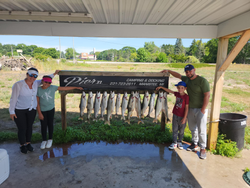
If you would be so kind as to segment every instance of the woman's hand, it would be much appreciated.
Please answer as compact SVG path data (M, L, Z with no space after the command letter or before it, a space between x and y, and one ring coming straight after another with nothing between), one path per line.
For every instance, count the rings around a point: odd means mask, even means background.
M57 75L60 71L61 70L56 70L54 73L54 75Z
M44 117L42 113L40 114L38 114L38 116L40 120L44 120Z
M17 118L16 114L10 114L10 118L14 121L14 118Z

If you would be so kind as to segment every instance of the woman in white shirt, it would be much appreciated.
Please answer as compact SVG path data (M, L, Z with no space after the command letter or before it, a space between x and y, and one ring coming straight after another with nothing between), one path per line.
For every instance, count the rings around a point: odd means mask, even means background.
M31 142L32 132L32 127L35 119L36 113L37 102L36 98L38 86L41 85L41 80L35 80L38 76L38 70L35 68L29 68L25 79L17 82L13 85L12 89L12 93L10 101L10 105L9 110L11 119L15 121L16 124L18 129L18 137L20 144L20 148L21 152L26 154L28 150L32 152L34 150L30 143ZM54 77L54 75L58 74L59 70L56 70L54 74L53 74L49 76Z

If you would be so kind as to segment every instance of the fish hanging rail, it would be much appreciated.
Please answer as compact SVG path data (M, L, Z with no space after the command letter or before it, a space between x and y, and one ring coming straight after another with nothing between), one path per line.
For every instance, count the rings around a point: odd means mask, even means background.
M159 86L168 87L169 77L169 73L151 72L114 72L92 71L72 71L64 70L59 72L60 86L71 86L82 87L87 94L90 91L99 91L102 93L105 91L126 92L137 91L142 94L146 90L152 92ZM81 93L81 91L70 90L72 91L62 91L59 93Z
M69 86L82 87L85 93L90 93L98 91L99 93L103 93L111 91L117 93L122 93L126 92L128 93L135 92L139 95L146 92L155 93L159 93L156 90L157 87L162 86L168 88L169 82L169 73L151 72L114 72L92 71L79 71L63 70L59 72L59 76L60 86L66 87ZM62 128L64 131L67 127L66 118L66 95L69 93L82 93L82 91L76 90L71 90L67 91L60 91L61 97L61 104L62 124ZM162 111L161 120L161 127L162 131L165 131L165 124L168 118L166 111L159 110ZM141 105L138 103L139 107ZM129 104L128 107L129 110Z

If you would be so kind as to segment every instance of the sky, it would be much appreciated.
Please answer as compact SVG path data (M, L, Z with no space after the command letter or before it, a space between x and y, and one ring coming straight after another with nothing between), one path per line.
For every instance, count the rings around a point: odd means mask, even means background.
M115 49L119 50L125 46L129 46L133 47L137 49L143 47L145 42L154 42L156 46L160 47L161 45L165 44L169 44L174 45L176 41L175 37L170 39L166 38L109 38L87 37L60 37L61 45L61 50L64 51L68 48L73 48L73 39L74 41L74 47L76 52L80 53L85 52L90 53L95 47L95 51L101 51L111 49ZM23 43L27 45L37 45L38 47L49 48L55 48L59 50L59 36L32 36L10 35L0 35L0 43L5 44L13 44L17 45L18 44ZM182 39L183 47L189 47L194 39ZM202 39L202 42L206 42L211 39ZM196 39L199 40L201 39Z

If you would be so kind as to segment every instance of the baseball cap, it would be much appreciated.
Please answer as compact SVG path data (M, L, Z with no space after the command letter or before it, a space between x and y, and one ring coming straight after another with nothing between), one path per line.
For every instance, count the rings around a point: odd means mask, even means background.
M187 87L186 83L184 81L180 81L179 83L174 86L182 86Z
M189 70L189 71L195 68L194 67L194 66L190 64L186 65L184 69L185 71Z

